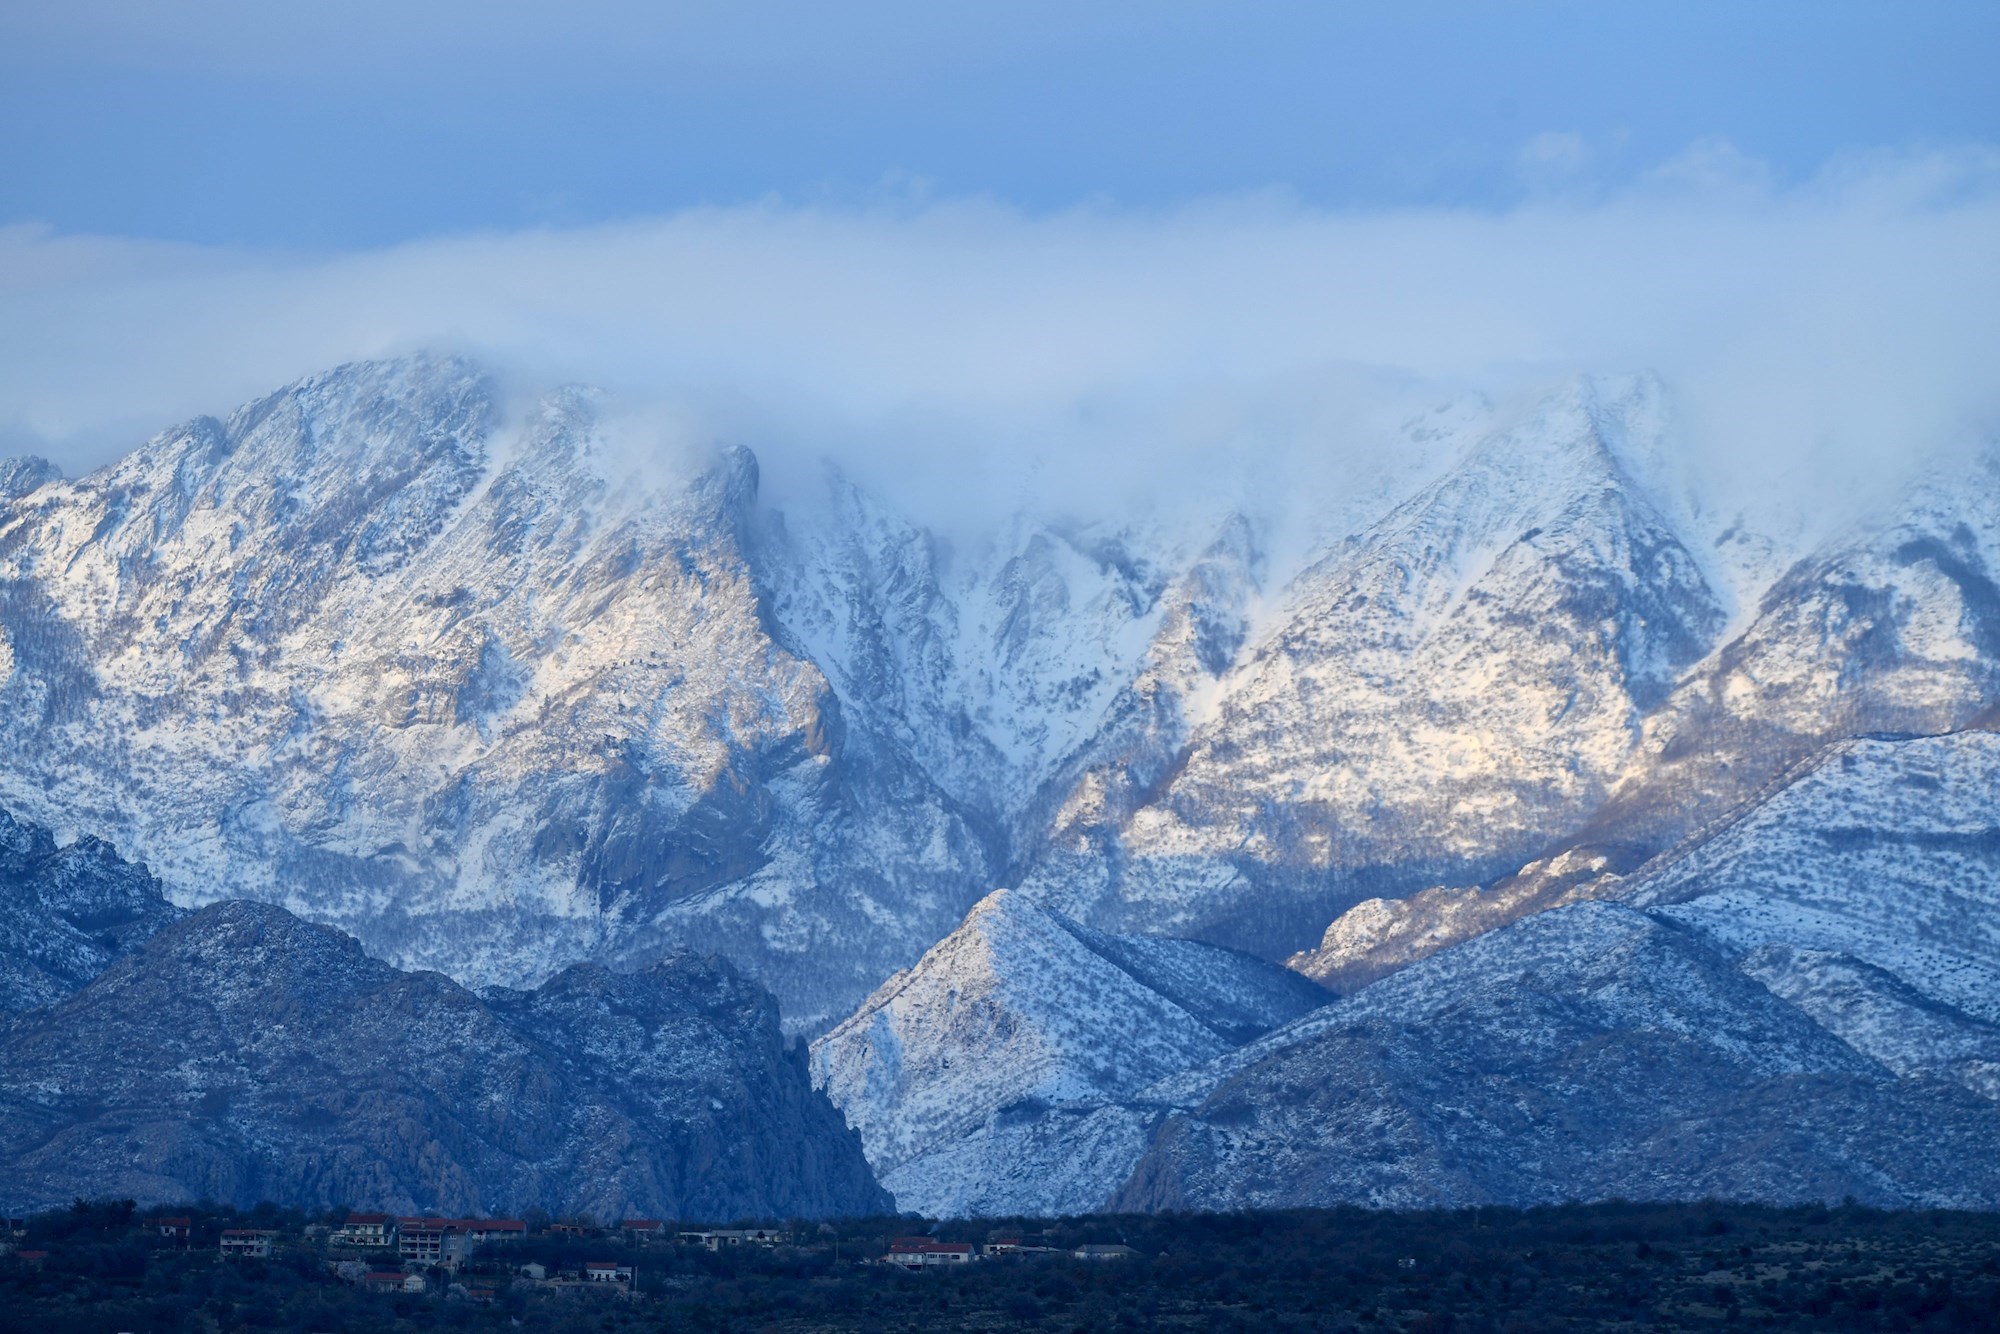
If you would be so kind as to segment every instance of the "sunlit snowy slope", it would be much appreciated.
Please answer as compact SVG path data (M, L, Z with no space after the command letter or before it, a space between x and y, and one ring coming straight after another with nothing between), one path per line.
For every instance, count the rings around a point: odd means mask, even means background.
M1801 555L1734 522L1730 508L1677 482L1672 394L1649 377L1579 378L1522 407L1442 397L1380 446L1407 461L1339 494L1286 497L1290 518L1219 486L1210 505L1153 515L1021 513L983 534L946 536L830 468L764 498L748 451L688 452L671 464L583 389L521 401L465 360L422 357L345 367L164 433L108 469L70 481L29 460L0 472L0 802L65 835L94 831L152 870L182 907L248 895L350 931L385 958L479 983L531 984L580 959L636 966L680 945L721 952L779 995L790 1031L821 1034L945 937L1001 885L1081 928L1123 937L1172 934L1283 960L1348 991L1520 917L1651 876L1802 778L1848 737L1964 728L2000 701L2000 492L1990 458L1937 476Z

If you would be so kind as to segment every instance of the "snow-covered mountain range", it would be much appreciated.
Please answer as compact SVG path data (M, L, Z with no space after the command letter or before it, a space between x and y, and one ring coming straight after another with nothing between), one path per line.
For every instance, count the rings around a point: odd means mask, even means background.
M1977 731L1938 737L1854 741L1720 832L1627 878L1608 873L1507 924L1477 932L1148 1095L1174 1105L1116 1202L1141 1207L1362 1202L1409 1204L1547 1200L1597 1195L1827 1199L1992 1208L2000 1192L1990 1145L2000 1133L2000 1027L1995 1024L2000 931L2000 830L1992 800L2000 782L2000 735Z
M1216 502L1167 516L1021 514L973 539L929 526L831 466L762 498L757 461L742 448L642 463L595 393L566 388L524 405L466 360L427 356L348 366L163 433L111 467L71 481L28 459L0 469L0 803L67 836L92 832L149 867L180 907L250 896L351 933L381 958L483 985L533 986L579 960L633 968L682 946L723 954L772 991L892 1187L934 1209L1305 1199L1251 1186L1253 1150L1323 1183L1316 1198L1406 1198L1426 1129L1370 1176L1323 1172L1312 1152L1270 1147L1324 1131L1331 1104L1258 1138L1216 1131L1225 1088L1316 1107L1301 1070L1382 1090L1377 1122L1452 1067L1451 1043L1431 1044L1422 1080L1323 1052L1329 1035L1450 1012L1469 1053L1518 1021L1544 1030L1521 1067L1642 1014L1586 997L1517 1012L1494 980L1516 965L1557 997L1587 976L1676 989L1687 1023L1765 1023L1791 1064L1723 1047L1627 1053L1757 1101L1781 1079L1839 1079L1852 1116L1873 1115L1941 1079L1971 1128L1992 1097L1983 987L1997 909L1968 882L1985 872L1982 749L2000 701L2000 454L1960 457L1831 535L1793 547L1681 479L1671 392L1649 377L1579 378L1520 408L1449 399L1388 442L1408 487L1301 499L1311 544L1257 506ZM1457 1198L1536 1193L1537 1176L1454 1167ZM1894 1162L1876 1173L1877 1197L1944 1198L1936 1178ZM1312 1012L1270 967L1283 960L1346 997ZM1819 1140L1798 1149L1816 1181L1862 1181ZM1638 1169L1546 1158L1549 1178ZM1701 1185L1668 1172L1633 1180L1676 1191ZM1502 1128L1498 1102L1464 1113Z

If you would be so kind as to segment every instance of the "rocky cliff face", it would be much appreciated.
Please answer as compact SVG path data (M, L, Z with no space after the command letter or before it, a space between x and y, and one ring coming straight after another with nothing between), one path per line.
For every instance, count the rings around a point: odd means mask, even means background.
M726 1218L869 1213L889 1207L841 1117L809 1086L801 1054L783 1047L773 999L720 962L683 955L630 975L579 964L534 991L474 994L436 973L406 973L367 956L352 938L263 904L225 901L167 927L70 998L17 1019L0 1034L0 1198L14 1211L97 1195L168 1201L209 1198L245 1206L260 1200L455 1213L582 1210L606 1217Z
M1396 896L1460 876L1483 882L1512 869L1596 811L1639 746L1644 719L1688 665L1701 657L1724 624L1723 596L1626 462L1650 451L1661 428L1657 386L1641 382L1576 385L1512 430L1486 438L1450 473L1308 567L1287 589L1281 614L1232 667L1211 716L1194 731L1169 780L1112 835L1057 846L1043 873L1025 882L1086 921L1148 922L1273 954L1305 945L1337 909L1375 892Z
M987 846L920 770L847 728L823 673L771 639L745 551L757 476L747 453L691 463L680 477L623 471L589 395L565 391L503 422L489 381L461 361L425 359L346 368L290 387L223 420L203 419L161 436L118 465L77 482L45 482L0 508L0 794L42 823L98 832L150 864L182 903L251 895L352 930L384 955L475 981L531 982L580 957L638 958L678 944L723 950L778 989L797 1022L840 1011L957 922L986 879Z
M49 831L0 811L0 1011L25 1010L54 1002L82 987L113 961L180 916L145 868L122 861L104 842L88 836L59 849Z

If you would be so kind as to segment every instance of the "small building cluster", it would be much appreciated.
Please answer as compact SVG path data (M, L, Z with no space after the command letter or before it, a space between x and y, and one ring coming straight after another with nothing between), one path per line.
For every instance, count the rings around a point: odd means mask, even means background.
M331 1276L366 1292L433 1296L474 1303L499 1302L503 1293L580 1294L632 1298L640 1294L639 1271L652 1249L673 1247L722 1252L744 1248L831 1247L838 1261L842 1239L832 1226L821 1224L816 1234L798 1235L772 1225L678 1230L665 1220L634 1218L601 1227L585 1219L564 1220L538 1229L548 1240L582 1244L495 1250L488 1244L528 1238L531 1228L526 1220L351 1212L336 1224L314 1223L283 1230L273 1227L219 1227L220 1219L164 1215L132 1218L128 1225L159 1249L187 1250L212 1246L224 1263L264 1260L278 1254L320 1257ZM1052 1246L1044 1236L1021 1232L994 1232L983 1243L925 1235L891 1236L878 1254L871 1238L848 1261L909 1271L958 1268L985 1261L1031 1256L1090 1262L1132 1259L1139 1253L1119 1243ZM0 1255L37 1268L49 1253L25 1248L26 1224L0 1220Z
M983 1246L968 1242L944 1241L928 1236L894 1236L879 1263L911 1270L965 1265L979 1261L1018 1256L1044 1256L1065 1255L1078 1260L1101 1261L1137 1258L1140 1253L1127 1245L1090 1243L1067 1250L1043 1244L1039 1237L1004 1233L992 1235Z
M790 1241L789 1235L777 1229L769 1228L740 1228L681 1231L675 1237L681 1244L699 1246L711 1251L719 1251L727 1248L750 1245L771 1247Z

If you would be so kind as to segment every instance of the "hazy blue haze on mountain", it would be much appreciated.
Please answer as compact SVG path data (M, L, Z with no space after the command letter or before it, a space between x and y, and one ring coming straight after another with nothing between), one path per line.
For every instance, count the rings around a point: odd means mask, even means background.
M877 1213L888 1205L840 1116L809 1087L800 1054L783 1049L772 999L719 961L678 955L631 974L587 966L566 971L535 991L473 994L437 973L403 973L365 955L353 939L261 903L223 902L171 925L70 997L21 1016L0 1033L0 1202L17 1211L106 1196L172 1203L207 1198L246 1207L260 1201L470 1215L567 1214L723 1219Z

